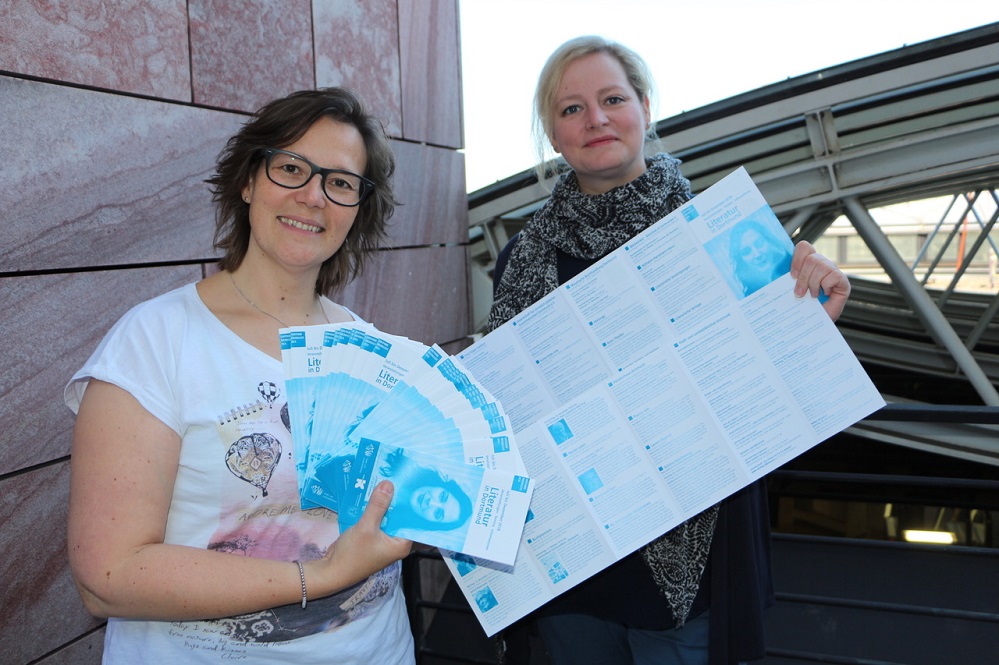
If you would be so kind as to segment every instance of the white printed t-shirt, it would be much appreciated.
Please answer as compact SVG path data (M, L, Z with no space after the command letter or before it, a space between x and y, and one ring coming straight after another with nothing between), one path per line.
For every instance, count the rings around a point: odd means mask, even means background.
M192 283L134 307L116 323L81 370L69 381L64 394L67 405L76 413L90 377L111 383L132 394L143 407L182 437L180 461L165 532L165 542L291 562L319 558L339 534L336 514L325 509L300 510L282 363L245 342L217 319L204 304ZM399 580L400 566L398 562L351 588L327 598L310 599L305 610L297 604L220 620L175 622L109 619L105 640L104 663L297 663L413 663L413 642Z

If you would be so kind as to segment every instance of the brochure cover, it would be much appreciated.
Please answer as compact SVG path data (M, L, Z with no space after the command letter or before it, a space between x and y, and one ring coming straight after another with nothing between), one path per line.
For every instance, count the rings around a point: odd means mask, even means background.
M512 564L515 560L533 488L531 481L525 476L466 464L364 438L354 462L348 493L342 502L339 517L342 529L351 526L359 519L375 486L382 480L391 480L396 488L396 495L382 523L383 530L389 534L487 559L502 564Z

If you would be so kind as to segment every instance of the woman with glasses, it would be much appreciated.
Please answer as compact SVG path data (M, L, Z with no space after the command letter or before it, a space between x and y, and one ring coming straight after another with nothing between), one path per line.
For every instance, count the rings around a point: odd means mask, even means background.
M599 37L581 37L561 45L544 65L535 91L535 135L539 156L539 176L552 164L552 151L561 155L570 168L556 183L549 199L499 255L494 275L495 295L486 330L495 329L689 200L692 192L676 158L655 149L659 142L651 123L651 79L644 61L631 50ZM728 665L763 658L762 612L771 600L768 509L763 481L757 481L547 603L518 627L536 626L552 664ZM797 296L829 294L823 305L833 320L840 315L851 289L846 276L805 241L797 244L790 265ZM505 644L513 646L530 643L516 627ZM511 648L506 662L529 662Z
M283 327L349 321L355 316L323 295L345 286L359 271L365 253L376 246L396 205L390 184L395 162L382 126L353 94L336 88L296 93L262 107L227 143L209 180L217 210L215 245L224 254L215 274L136 306L117 323L66 388L66 403L78 413L73 439L68 551L75 582L89 612L108 618L104 663L411 663L415 655L399 579L401 559L411 551L411 541L387 536L379 527L394 489L389 481L380 484L359 524L340 534L336 514L321 508L301 510L287 414L278 330Z

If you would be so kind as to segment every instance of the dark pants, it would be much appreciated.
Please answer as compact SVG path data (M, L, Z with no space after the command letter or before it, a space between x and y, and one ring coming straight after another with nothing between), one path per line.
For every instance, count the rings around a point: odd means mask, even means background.
M683 628L659 631L631 629L619 624L580 614L560 615L539 618L537 624L552 665L708 665L708 611L686 622Z

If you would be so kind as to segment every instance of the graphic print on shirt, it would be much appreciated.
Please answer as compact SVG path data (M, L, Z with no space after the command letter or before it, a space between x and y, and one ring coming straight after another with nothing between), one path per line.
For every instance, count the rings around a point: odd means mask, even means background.
M272 406L276 399L281 395L277 385L275 383L268 381L261 381L257 387L257 391L270 407Z
M350 587L331 596L309 601L305 610L296 604L261 611L245 615L220 619L207 622L218 626L220 635L235 642L273 643L286 641L321 632L332 632L374 612L392 591L397 582L398 565L393 565Z
M273 397L270 407L265 407L263 402L258 401L254 403L239 406L219 416L219 430L224 440L230 440L233 436L240 435L230 442L225 457L226 465L233 475L261 490L263 497L268 496L267 487L274 472L281 459L283 448L280 441L273 435L267 432L253 431L244 434L245 426L257 418L259 413L273 406Z
M239 403L218 415L215 425L219 438L217 462L225 467L219 492L219 522L208 542L209 549L237 556L258 557L290 562L314 560L321 557L340 534L336 514L323 508L302 511L301 507L283 384L265 380L246 382ZM331 632L376 612L388 599L398 584L400 565L394 565L334 595L309 601L304 611L298 603L244 615L194 623L178 623L174 627L186 634L192 630L216 640L227 640L229 650L241 643L279 643L323 632Z

